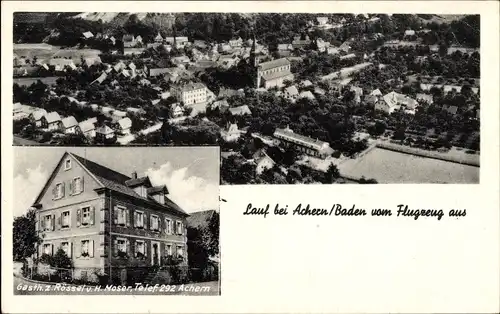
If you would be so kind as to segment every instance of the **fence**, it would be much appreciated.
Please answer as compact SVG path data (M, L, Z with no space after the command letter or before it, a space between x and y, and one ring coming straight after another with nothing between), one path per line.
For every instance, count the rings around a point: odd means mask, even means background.
M26 263L22 269L22 275L26 278L46 282L93 285L98 284L102 285L111 284L133 286L137 283L146 284L176 284L215 281L219 280L219 272L218 265L209 264L202 268L194 268L186 266L162 266L140 267L113 267L104 271L100 268L62 268L54 267L44 264L36 264L30 267Z

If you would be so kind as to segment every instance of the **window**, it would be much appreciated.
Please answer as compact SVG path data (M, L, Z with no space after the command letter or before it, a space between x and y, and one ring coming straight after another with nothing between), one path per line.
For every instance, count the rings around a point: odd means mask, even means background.
M177 255L182 257L183 255L183 247L181 246L177 246Z
M66 159L64 165L64 170L68 170L71 169L71 159Z
M126 225L127 217L127 211L125 207L120 206L116 206L115 208L116 212L116 223L119 225Z
M117 246L118 252L122 253L126 253L127 249L126 251L126 240L122 239L117 239Z
M88 240L82 240L81 243L81 256L84 257L89 257L90 255L90 241Z
M172 254L172 245L166 245L166 250L167 256L171 256Z
M52 215L45 215L43 219L44 219L44 231L52 231L53 229L53 220Z
M62 213L61 226L63 228L69 228L70 226L70 211L66 211Z
M52 255L52 244L44 244L43 247L43 254Z
M135 217L135 226L138 228L144 228L144 213L142 212L137 211L134 213Z
M70 186L71 193L72 195L76 195L82 193L83 191L83 180L81 177L77 177L73 179Z
M183 234L182 227L182 222L178 221L177 220L176 233L180 235L181 234Z
M168 234L172 234L172 220L171 220L167 218L166 221L166 233Z
M54 191L54 199L59 199L64 197L64 183L57 183L55 187L53 193Z
M145 245L144 241L136 241L135 244L135 249L136 257L141 257L145 256Z
M158 231L159 229L159 217L155 215L151 215L151 224L150 229L154 231Z
M86 207L82 208L82 225L86 225L90 224L90 207Z
M62 242L61 245L61 249L65 252L68 257L72 256L71 255L70 245L69 242Z

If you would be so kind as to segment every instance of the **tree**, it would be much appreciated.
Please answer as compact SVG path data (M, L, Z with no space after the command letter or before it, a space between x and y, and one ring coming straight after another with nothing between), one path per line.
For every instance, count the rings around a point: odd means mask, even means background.
M64 269L72 268L73 264L71 259L62 248L59 248L56 252L56 254L52 257L52 261L51 266L59 268L66 268Z
M325 175L326 183L332 183L341 176L338 169L336 165L332 164L330 164Z
M21 261L33 255L36 251L36 244L40 244L41 240L36 231L36 214L35 210L31 209L24 216L15 217L13 224L13 256L15 261Z

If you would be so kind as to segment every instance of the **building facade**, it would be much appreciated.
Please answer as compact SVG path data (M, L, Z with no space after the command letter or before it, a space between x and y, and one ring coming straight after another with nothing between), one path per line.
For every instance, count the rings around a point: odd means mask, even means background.
M135 267L146 267L165 264L166 258L171 257L179 258L183 264L187 264L187 241L185 223L188 214L168 198L167 186L152 186L148 177L139 177L134 173L129 177L74 154L65 152L33 205L37 212L37 221L36 228L42 240L37 249L38 258L44 254L53 255L60 247L72 259L75 277L90 280L96 280L98 274L121 275Z
M267 89L274 87L280 87L284 86L284 81L293 81L294 76L291 72L291 64L289 60L285 58L283 58L261 63L257 65L257 88L263 87Z
M286 147L291 147L298 151L299 153L303 153L314 157L325 158L329 156L333 153L333 149L329 145L328 143L315 139L294 133L292 130L287 127L286 129L276 129L274 133L274 137L280 140L282 144Z
M177 100L184 103L184 105L190 105L194 104L203 103L207 101L207 90L206 86L200 83L190 83L183 86L180 86L172 89L172 95L177 98Z

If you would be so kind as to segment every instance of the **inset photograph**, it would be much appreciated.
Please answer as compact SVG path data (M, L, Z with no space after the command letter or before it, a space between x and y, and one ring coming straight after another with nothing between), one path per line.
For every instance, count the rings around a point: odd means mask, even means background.
M480 15L399 14L267 13L225 13L35 12L14 13L13 88L14 145L105 145L220 146L222 154L221 184L442 183L479 183L480 141Z
M13 230L14 294L97 294L220 295L219 198L219 171L220 155L218 147L124 147L61 148L57 147L14 147L14 215Z

